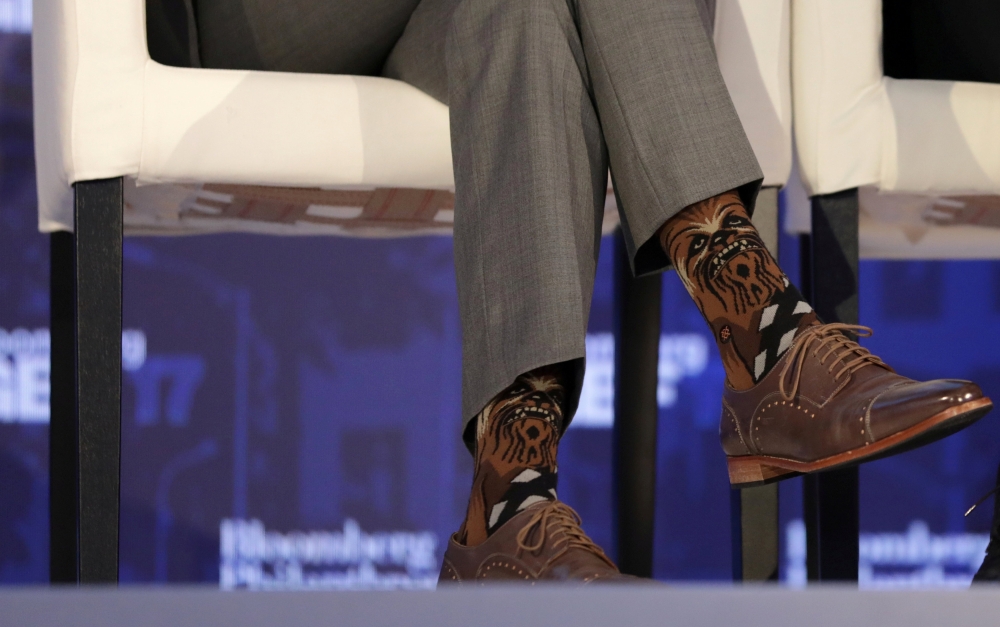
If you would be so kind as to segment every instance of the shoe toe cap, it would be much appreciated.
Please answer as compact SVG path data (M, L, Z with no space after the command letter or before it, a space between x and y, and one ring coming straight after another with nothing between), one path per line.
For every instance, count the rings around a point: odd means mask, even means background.
M960 405L983 398L982 390L974 383L962 380L942 379L896 386L888 389L878 396L872 404L870 412L872 433L876 440L918 424Z

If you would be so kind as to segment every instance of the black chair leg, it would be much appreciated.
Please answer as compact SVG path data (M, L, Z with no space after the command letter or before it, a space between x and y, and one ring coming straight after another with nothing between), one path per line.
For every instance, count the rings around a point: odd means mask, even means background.
M118 579L119 496L120 480L122 244L123 183L121 178L81 182L75 185L75 234L54 234L52 241L52 370L51 457L51 578L53 582L116 583Z
M858 323L858 288L859 254L858 231L859 206L857 188L846 191L812 197L812 234L808 240L803 275L808 274L806 297L810 299L818 315L826 322ZM856 468L824 472L804 477L804 519L807 537L807 571L809 581L857 581L859 556L859 475Z
M72 232L55 232L50 237L50 327L51 341L49 463L50 582L55 583L78 583L78 449L76 415L75 304L75 238Z
M733 490L731 496L732 564L734 581L777 581L779 573L779 492L777 483ZM756 205L753 221L772 255L778 257L779 226L778 213L778 188L769 187L761 190Z
M613 449L615 524L618 563L622 573L652 578L658 408L657 395L662 279L660 275L637 278L632 277L623 239L619 234L615 241L615 420L613 430Z

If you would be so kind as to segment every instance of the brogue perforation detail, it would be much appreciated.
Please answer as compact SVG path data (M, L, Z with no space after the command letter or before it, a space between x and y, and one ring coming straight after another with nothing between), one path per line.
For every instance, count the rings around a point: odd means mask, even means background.
M462 582L458 575L457 570L448 559L443 560L441 572L439 576L439 584L444 584L448 585L455 584L461 584Z
M489 579L491 574L509 573L525 580L530 580L534 577L522 567L502 559L494 559L486 563L484 568L477 574L477 579ZM506 578L501 576L499 578Z
M773 408L772 414L776 411L781 412L783 410L793 410L798 413L799 411L806 419L812 419L816 418L815 412L811 411L808 406L804 407L801 402L797 403L791 401L779 400L775 400L765 404L759 408L759 410L751 424L754 426L752 434L753 441L756 447L760 448L760 424L753 425L754 422L758 423L762 423L762 419L768 410Z

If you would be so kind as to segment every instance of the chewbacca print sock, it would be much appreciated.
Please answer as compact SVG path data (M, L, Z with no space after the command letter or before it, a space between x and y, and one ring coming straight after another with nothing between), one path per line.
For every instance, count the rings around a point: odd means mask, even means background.
M516 514L534 503L556 499L557 468L556 456L563 423L564 389L559 366L548 366L520 375L514 383L495 397L476 418L477 436L475 454L475 473L466 518L458 534L459 541L468 546L474 546L484 541L497 529Z
M672 261L683 283L711 327L719 348L730 385L737 389L748 389L766 375L789 347L800 329L819 323L817 316L796 288L791 284L767 249L736 192L728 192L685 208L665 224L660 233L660 245Z

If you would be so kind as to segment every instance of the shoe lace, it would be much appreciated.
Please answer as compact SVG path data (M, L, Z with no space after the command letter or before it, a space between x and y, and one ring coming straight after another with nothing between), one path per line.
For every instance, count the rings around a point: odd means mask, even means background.
M618 569L598 545L592 541L582 529L580 516L569 506L561 502L554 501L538 509L516 536L518 547L522 550L533 553L538 551L545 545L547 537L562 532L553 541L552 546L559 549L551 559L556 559L574 547L590 552L604 561L612 568ZM529 539L536 528L540 531L533 543Z
M890 367L868 350L849 338L845 333L853 333L859 337L867 337L872 335L872 329L866 326L838 323L810 326L798 334L789 350L790 354L781 373L778 390L785 401L793 400L799 388L804 362L811 348L813 355L818 357L821 350L826 349L819 361L823 365L829 357L833 357L827 371L832 374L836 366L841 366L834 377L834 381L847 376L868 365L876 365L892 371ZM791 372L791 389L786 393L786 384Z

